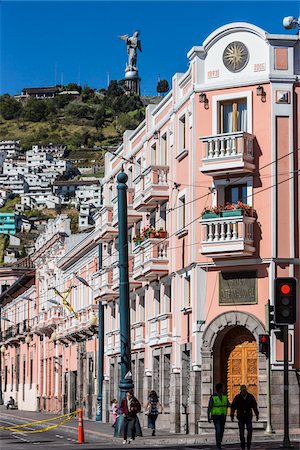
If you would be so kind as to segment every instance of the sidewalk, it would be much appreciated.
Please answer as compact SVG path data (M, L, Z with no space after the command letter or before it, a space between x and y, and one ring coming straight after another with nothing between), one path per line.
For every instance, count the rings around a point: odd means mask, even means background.
M136 443L140 445L157 446L175 445L212 444L215 442L214 432L201 435L172 434L166 430L157 430L155 438L151 436L151 430L143 428L143 437L138 439ZM120 443L120 439L113 438L113 429L110 423L101 423L84 419L84 431L86 439L91 442L111 442ZM12 418L20 423L24 423L48 419L56 415L52 413L23 411L17 410L7 410L2 405L0 408L0 417L7 419ZM253 436L255 442L278 441L282 441L283 436L283 432L278 432L271 435L262 432L254 432ZM237 430L225 430L223 443L233 444L239 442ZM61 427L72 433L77 434L77 430L78 422L76 418L71 420L65 425ZM300 442L300 429L290 429L290 440Z

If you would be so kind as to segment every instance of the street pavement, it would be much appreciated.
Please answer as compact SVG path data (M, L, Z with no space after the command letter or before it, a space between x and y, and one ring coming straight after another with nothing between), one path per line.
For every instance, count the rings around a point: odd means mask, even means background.
M67 422L67 424L46 432L29 434L24 432L18 433L10 431L0 430L0 450L15 450L27 449L32 446L43 447L43 450L56 448L69 450L78 448L77 437L77 426L78 422L76 418ZM170 434L165 430L158 430L156 437L150 437L150 430L144 429L143 432L144 436L131 443L130 447L145 449L168 449L191 450L195 449L208 450L215 449L213 433L203 436L197 435L191 436ZM84 449L123 449L129 446L122 445L122 439L117 439L113 438L113 430L110 424L100 423L84 420L85 439L85 443L79 446ZM54 416L49 414L23 411L10 410L6 410L2 407L0 410L0 426L9 426L32 422L38 420L48 419ZM282 436L272 436L272 439L262 434L254 435L253 440L252 450L278 450L282 441ZM223 450L235 450L240 449L238 437L238 433L224 435ZM290 435L296 450L300 450L300 435L296 433ZM33 425L28 429L35 430L41 429L39 425Z

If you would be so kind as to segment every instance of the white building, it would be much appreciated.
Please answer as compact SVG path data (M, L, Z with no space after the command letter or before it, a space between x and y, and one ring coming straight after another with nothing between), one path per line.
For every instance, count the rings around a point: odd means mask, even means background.
M2 140L4 141L0 141L0 152L4 151L7 152L7 156L10 157L16 156L20 151L20 140Z
M34 167L38 167L42 165L46 165L49 162L53 160L53 156L48 153L45 151L38 148L32 148L32 150L28 150L26 153L26 162L28 166L28 167L32 168Z
M29 173L29 168L26 163L20 162L14 162L11 160L7 160L3 162L3 175L7 175L11 176L18 175L25 175Z

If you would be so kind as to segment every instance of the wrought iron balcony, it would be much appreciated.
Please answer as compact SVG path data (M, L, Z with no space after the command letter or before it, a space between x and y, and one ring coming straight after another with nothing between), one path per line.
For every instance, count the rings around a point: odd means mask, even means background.
M230 211L233 215L229 217L202 217L200 222L203 230L203 235L201 243L201 254L214 258L242 256L251 256L255 252L254 237L253 233L254 223L256 219L238 211L235 211L237 215L234 215L234 211Z
M169 188L167 180L167 176L169 167L165 166L150 165L148 168L143 171L143 173L134 180L135 188L135 194L133 202L133 206L135 210L145 212L150 210L157 206L158 204L166 202L169 198Z
M253 149L253 142L256 136L245 132L232 132L234 133L219 134L203 137L200 139L204 146L204 150L202 160L201 172L208 175L217 176L227 174L236 174L248 172L253 172L255 169Z
M152 280L167 274L169 269L168 246L168 240L157 238L149 238L144 241L133 250L134 257L133 268L133 279L143 281Z

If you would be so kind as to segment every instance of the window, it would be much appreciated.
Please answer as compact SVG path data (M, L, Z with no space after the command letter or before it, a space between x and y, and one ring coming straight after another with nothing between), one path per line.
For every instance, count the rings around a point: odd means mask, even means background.
M32 353L31 351L30 358L30 389L32 389L33 377L33 358Z
M151 227L155 228L156 220L156 210L155 210L150 213L150 217L149 222Z
M144 295L140 295L139 298L139 321L142 322L145 320L145 299Z
M165 285L164 291L165 297L165 311L166 313L170 313L171 311L171 285Z
M247 185L245 184L240 184L242 185L229 186L225 188L225 202L228 203L236 203L239 201L243 202L243 203L247 204Z
M186 118L184 114L179 120L179 152L185 149L186 149Z
M180 197L179 198L179 209L178 207L179 215L179 225L178 223L179 230L184 229L186 225L186 200L184 195Z
M190 276L186 276L184 279L184 292L185 306L189 307L191 304L191 283Z
M160 288L155 288L154 291L154 315L156 316L160 314L161 312L161 295Z
M156 152L156 144L155 144L151 146L151 165L156 165L157 161Z
M141 173L141 159L140 157L137 161L136 168L136 177L138 177Z
M160 206L160 225L165 231L167 228L167 223L166 225L167 215L166 213L167 209L167 202Z
M161 164L163 165L167 165L167 133L166 133L162 136L161 141Z
M137 321L136 306L136 299L134 298L132 298L130 304L131 302L131 323L135 323Z
M131 166L128 171L128 187L130 188L132 187L133 175L133 170Z
M14 379L14 366L12 362L11 367L11 391L13 391Z
M237 100L232 100L220 102L219 115L219 133L228 133L240 131L247 131L247 99L239 99Z

